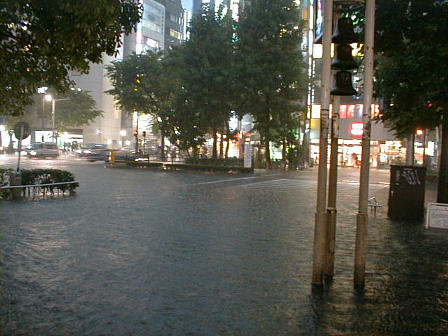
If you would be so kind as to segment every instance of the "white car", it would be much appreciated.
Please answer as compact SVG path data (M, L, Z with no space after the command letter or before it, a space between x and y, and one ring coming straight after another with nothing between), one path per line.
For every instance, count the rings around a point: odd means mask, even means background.
M60 153L60 151L55 143L33 143L26 148L27 156L29 158L55 158L59 157Z

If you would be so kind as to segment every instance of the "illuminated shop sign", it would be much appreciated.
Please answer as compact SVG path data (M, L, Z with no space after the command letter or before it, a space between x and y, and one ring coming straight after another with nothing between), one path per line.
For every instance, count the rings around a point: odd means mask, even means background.
M341 104L339 110L339 118L342 119L362 119L363 109L363 104ZM371 113L371 118L374 119L380 116L380 108L378 104L372 104Z
M363 133L363 122L352 122L351 125L350 133L353 137L360 138L362 137Z

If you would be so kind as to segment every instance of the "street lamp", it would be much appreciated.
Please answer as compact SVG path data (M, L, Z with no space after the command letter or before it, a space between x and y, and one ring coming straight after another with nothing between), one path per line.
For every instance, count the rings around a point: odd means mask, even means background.
M55 103L56 101L60 101L69 100L68 98L58 99L54 99L52 95L50 94L46 94L44 97L45 101L53 103L52 104L52 129L54 142L56 142L55 129Z

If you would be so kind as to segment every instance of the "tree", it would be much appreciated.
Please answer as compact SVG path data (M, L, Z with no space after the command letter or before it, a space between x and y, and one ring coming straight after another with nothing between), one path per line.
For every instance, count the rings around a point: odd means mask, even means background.
M77 127L89 124L95 119L103 115L102 111L96 109L96 102L87 91L74 90L70 90L63 94L55 94L53 98L56 99L55 114L55 127L61 131L63 131L69 128ZM46 115L51 116L51 112ZM49 108L44 111L50 111Z
M176 89L176 67L171 65L171 61L174 57L169 58L165 53L159 52L149 52L145 54L133 54L121 61L115 61L112 65L107 67L108 75L112 82L114 88L106 92L115 96L117 104L123 109L129 112L138 112L153 115L156 128L161 134L161 146L162 150L161 157L165 158L165 138L170 135L170 116L173 112L173 105L174 93ZM170 54L174 54L173 50Z
M102 111L96 109L96 102L88 92L72 89L63 94L56 94L52 93L53 99L56 99L55 106L55 126L57 130L64 131L70 128L82 126L88 124L96 118L102 115ZM37 119L43 119L48 121L52 121L52 113L51 102L45 102L42 95L37 94L32 97L33 103L25 108L25 112L23 116L8 116L8 125L11 129L15 123L19 121L27 121L32 127L37 123Z
M302 33L301 28L300 13L294 0L280 0L276 1L262 0L254 0L243 13L238 26L237 53L236 61L238 77L237 81L240 93L238 110L240 114L249 113L253 115L256 129L260 134L261 142L265 149L267 167L270 168L270 143L274 138L274 133L286 135L282 130L288 123L290 114L297 110L297 102L304 97L306 84L302 54L300 47Z
M422 127L432 129L440 125L443 133L439 179L438 202L448 203L448 99L446 93L448 89L448 80L445 63L448 58L448 51L446 47L448 40L448 5L447 1L431 0L377 0L376 41L376 49L379 54L376 72L376 94L384 99L386 103L383 112L383 119L389 121L394 129L400 137L406 137L412 135L418 127Z
M63 94L59 94L52 93L52 98L56 99L55 104L55 121L54 125L56 130L65 131L71 128L86 125L104 113L96 108L96 102L87 91L81 91L72 89ZM44 127L44 125L52 125L52 102L45 102L41 94L35 94L32 98L32 104L26 106L23 115L15 116L11 115L7 116L7 126L11 131L17 122L25 121L34 129ZM13 143L11 139L10 141L9 150L12 150Z
M111 80L113 88L106 93L113 95L118 106L131 113L135 111L148 114L152 114L156 112L159 102L157 95L159 88L159 81L161 74L161 67L160 60L163 54L150 52L146 54L133 54L120 61L115 61L106 68L108 76Z
M234 88L233 61L234 57L233 42L233 21L229 13L224 16L222 8L216 13L207 6L203 6L203 11L192 19L190 29L190 39L185 43L183 52L184 62L184 67L180 73L184 96L188 101L187 108L198 117L200 124L196 128L206 130L214 136L212 155L216 159L218 155L217 145L218 139L218 132L222 134L226 131L226 123L230 117L234 94Z
M2 75L0 79L0 86L2 93L0 97L0 114L20 114L24 112L24 107L32 102L32 96L37 92L37 88L43 86L50 86L61 92L67 91L72 83L69 77L70 70L82 73L89 73L89 63L99 63L102 59L102 54L115 55L123 33L130 33L140 18L140 7L132 0L95 0L75 1L3 0L0 12L0 71Z
M163 124L160 125L161 131L169 137L171 143L176 144L179 149L185 151L190 154L189 150L193 148L193 156L198 156L198 149L205 141L205 130L200 127L200 115L192 108L183 83L182 74L186 67L185 48L185 44L171 49L166 53L162 59L162 63L163 75L160 82L161 86L160 94L162 101L159 117Z

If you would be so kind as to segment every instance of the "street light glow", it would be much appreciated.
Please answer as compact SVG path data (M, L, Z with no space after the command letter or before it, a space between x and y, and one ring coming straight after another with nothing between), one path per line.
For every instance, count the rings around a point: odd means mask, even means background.
M53 99L52 95L50 94L46 94L44 97L47 102L51 102Z

